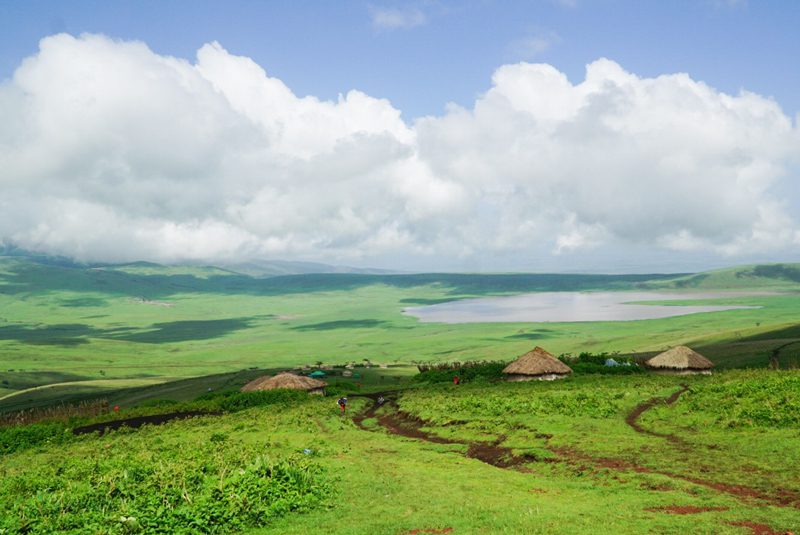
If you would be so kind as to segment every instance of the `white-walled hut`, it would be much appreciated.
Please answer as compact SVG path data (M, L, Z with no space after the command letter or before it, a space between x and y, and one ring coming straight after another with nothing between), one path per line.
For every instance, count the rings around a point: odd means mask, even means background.
M687 346L676 346L649 359L644 363L646 367L658 373L679 375L702 374L709 375L715 364Z
M572 369L542 348L538 346L532 350L522 355L503 369L507 381L553 380L557 379L561 379L572 373Z
M324 395L327 384L323 381L290 373L281 373L274 376L264 376L256 379L248 383L241 388L241 392L246 392L279 389L286 389L305 390L311 394Z

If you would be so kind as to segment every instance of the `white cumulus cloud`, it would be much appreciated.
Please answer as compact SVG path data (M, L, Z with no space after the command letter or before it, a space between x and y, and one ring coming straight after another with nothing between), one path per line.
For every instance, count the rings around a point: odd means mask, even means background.
M193 62L156 54L143 43L118 41L99 35L60 35L43 39L38 53L26 59L0 90L0 241L85 260L230 261L258 258L293 258L369 262L370 257L423 258L433 268L461 259L500 255L506 258L624 249L685 252L702 251L727 256L800 250L800 231L785 192L797 193L798 128L772 100L749 92L728 96L682 73L643 79L605 58L588 65L585 80L575 84L551 65L523 63L498 67L489 89L468 108L451 105L445 114L406 123L389 101L353 90L333 101L300 96L249 58L229 54L218 42L202 46Z

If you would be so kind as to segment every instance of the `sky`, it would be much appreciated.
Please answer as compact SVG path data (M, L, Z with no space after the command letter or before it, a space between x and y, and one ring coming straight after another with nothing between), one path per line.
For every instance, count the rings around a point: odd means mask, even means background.
M800 61L800 3L764 0L626 1L599 0L358 2L294 1L166 2L30 1L0 1L0 243L87 261L131 261L233 263L257 259L305 260L413 271L693 271L741 263L800 260Z

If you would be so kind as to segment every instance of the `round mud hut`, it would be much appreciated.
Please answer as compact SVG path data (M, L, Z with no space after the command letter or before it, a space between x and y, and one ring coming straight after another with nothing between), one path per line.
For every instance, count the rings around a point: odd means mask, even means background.
M279 389L287 389L304 390L312 394L320 395L324 395L327 383L313 378L295 375L291 373L281 373L274 376L264 376L256 379L248 383L241 388L241 392L246 392Z
M711 375L711 370L714 366L713 362L686 346L676 346L653 357L644 362L645 366L658 373L678 375L702 374Z
M561 379L572 373L572 369L541 347L537 346L532 350L524 354L503 369L507 381L553 380L557 379Z

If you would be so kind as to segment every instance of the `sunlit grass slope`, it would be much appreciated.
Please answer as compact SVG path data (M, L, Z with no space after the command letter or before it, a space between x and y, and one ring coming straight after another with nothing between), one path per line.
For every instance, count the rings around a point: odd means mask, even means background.
M508 360L538 344L555 353L589 351L649 352L682 342L707 347L720 366L765 366L773 349L800 336L790 329L797 321L800 304L796 293L729 298L723 302L763 306L757 309L710 313L657 320L624 322L552 323L423 324L401 312L406 307L468 297L538 291L716 288L797 290L800 270L796 265L755 266L688 276L649 275L447 274L391 275L332 274L293 275L259 279L211 267L165 267L147 263L93 268L46 264L22 258L0 258L0 386L5 394L47 384L118 379L148 381L231 372L252 367L287 367L311 362L342 363L368 358L376 362L485 359Z
M232 531L238 527L249 533L397 534L402 533L597 533L601 534L678 533L747 534L742 525L761 525L780 533L800 527L800 512L791 500L800 498L800 473L792 453L800 448L794 408L780 403L798 389L798 372L726 371L711 377L618 376L573 378L553 383L430 385L402 392L399 408L427 420L425 429L432 435L462 442L438 444L390 434L372 418L363 430L337 412L333 399L309 397L305 401L254 408L222 416L201 418L101 436L88 435L66 444L40 446L4 456L0 465L0 516L9 532L79 532L82 527L120 533L144 526L162 526L161 532ZM529 458L525 464L505 470L465 455L470 441L499 444ZM633 408L654 396L665 398L683 385L689 388L673 405L660 405L641 416L646 430L673 435L672 439L637 432L624 421ZM258 481L265 514L249 518L252 485ZM286 507L272 506L270 489L285 480ZM351 398L351 414L368 407L367 399ZM390 414L396 409L386 405L377 415ZM690 509L691 514L672 514L674 508Z

